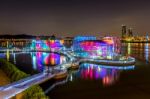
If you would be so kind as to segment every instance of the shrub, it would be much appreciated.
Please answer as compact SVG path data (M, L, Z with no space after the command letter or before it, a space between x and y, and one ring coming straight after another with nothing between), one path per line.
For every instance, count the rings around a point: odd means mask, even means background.
M14 82L29 76L29 74L27 74L21 71L13 64L3 59L0 59L0 67L6 74L10 79L12 83L13 82ZM23 99L49 99L44 93L41 87L37 85L35 85L31 87L24 91L22 98Z

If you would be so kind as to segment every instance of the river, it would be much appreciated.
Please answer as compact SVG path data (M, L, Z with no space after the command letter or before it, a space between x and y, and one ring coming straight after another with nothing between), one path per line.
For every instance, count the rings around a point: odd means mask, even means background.
M52 79L40 85L51 99L84 99L82 98L91 99L101 99L99 98L106 99L149 99L150 97L150 76L149 78L150 72L150 43L123 43L121 49L121 54L128 56L130 56L135 57L136 61L136 62L135 66L130 66L130 68L125 68L110 66L99 65L87 63L81 63L79 69L73 70L68 70L69 74L67 78L58 80ZM4 58L13 63L17 65L18 68L25 72L30 74L34 74L38 72L43 72L43 70L49 66L54 66L62 63L67 62L67 58L63 55L61 55L57 53L37 52L23 53L15 53L7 51L7 53L1 53L0 56L2 58ZM53 85L59 82L63 82L61 84L56 86L53 89L52 86Z

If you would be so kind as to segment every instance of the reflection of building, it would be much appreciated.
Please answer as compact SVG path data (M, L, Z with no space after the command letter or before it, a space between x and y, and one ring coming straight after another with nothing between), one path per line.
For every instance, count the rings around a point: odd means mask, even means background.
M114 68L110 69L102 67L100 66L102 65L89 64L85 63L81 65L80 69L77 73L77 75L81 77L83 79L89 79L93 80L94 79L96 80L101 79L103 84L106 85L110 85L114 83L118 80L120 74L120 70L118 70Z
M145 53L145 59L147 63L150 61L149 56L149 48L150 44L148 43L147 43L143 46L145 46L144 50L145 49L144 55Z
M32 55L32 60L34 69L38 69L39 71L43 71L46 65L47 66L53 66L61 64L65 62L66 62L66 57L62 55L55 53L51 53L41 52L37 52L33 54Z
M120 73L123 70L134 70L134 66L113 66L99 65L87 63L84 63L80 64L80 67L78 71L74 72L72 72L72 75L71 73L70 78L71 82L74 79L79 78L89 80L101 80L104 86L108 85L112 85L113 84L119 79Z

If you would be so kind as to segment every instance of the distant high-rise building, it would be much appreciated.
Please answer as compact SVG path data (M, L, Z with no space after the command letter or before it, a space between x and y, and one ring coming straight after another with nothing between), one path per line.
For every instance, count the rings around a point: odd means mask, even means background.
M133 37L133 35L132 28L129 28L128 31L128 35L129 37Z
M125 37L126 35L126 25L122 25L122 37Z
M149 40L149 36L147 32L146 34L146 40L148 41Z

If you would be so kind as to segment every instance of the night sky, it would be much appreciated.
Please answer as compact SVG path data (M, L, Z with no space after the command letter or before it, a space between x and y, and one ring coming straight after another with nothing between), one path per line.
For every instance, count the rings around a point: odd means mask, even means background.
M97 36L108 35L118 35L119 37L121 30L121 25L124 24L128 26L133 28L133 32L137 34L144 35L145 32L150 32L150 1L148 0L147 1L143 0L139 1L140 0L0 0L0 34L22 34L45 35L49 35L54 34L58 36L65 36L88 35L93 35Z

